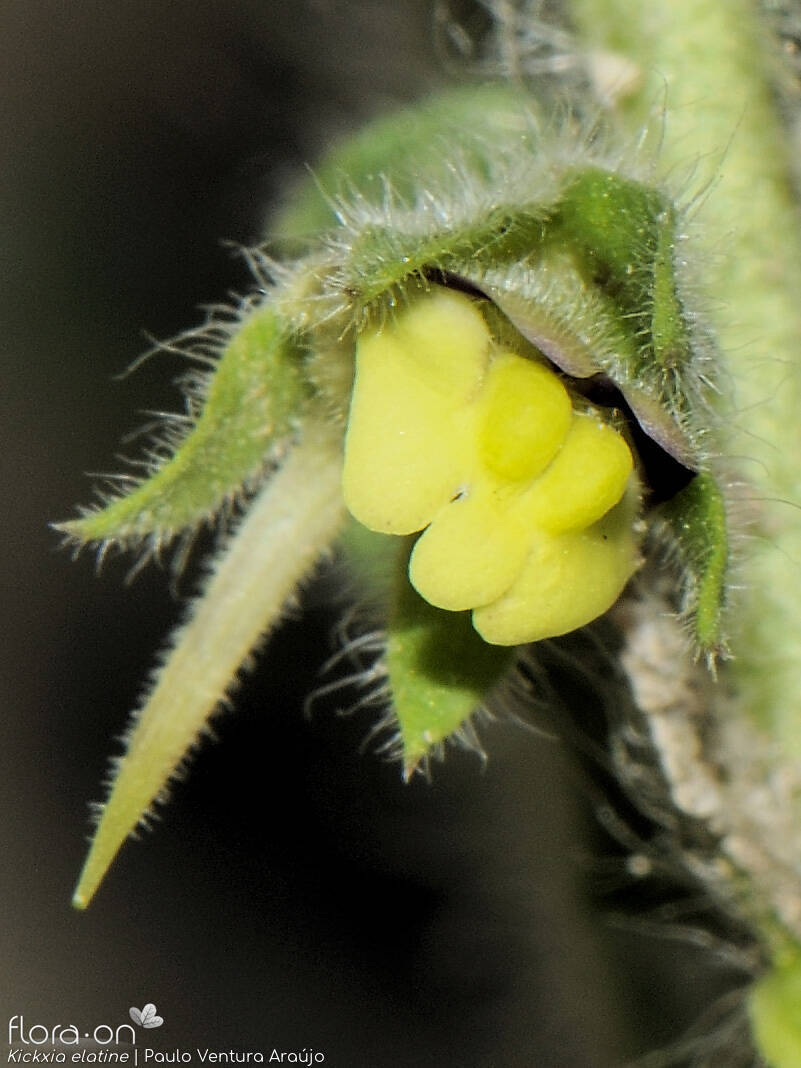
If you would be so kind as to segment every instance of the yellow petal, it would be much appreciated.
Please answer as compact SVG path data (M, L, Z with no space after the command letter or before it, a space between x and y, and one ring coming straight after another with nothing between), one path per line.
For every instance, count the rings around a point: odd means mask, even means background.
M483 378L489 358L491 338L487 325L476 303L463 293L434 286L430 291L414 298L407 308L399 312L381 330L370 337L364 336L359 348L366 342L381 345L382 340L394 339L407 358L406 374L414 377L431 389L437 391L453 406L461 406L474 395Z
M467 399L478 390L489 356L489 332L476 306L465 295L438 288L418 298L412 305L378 330L365 331L357 346L356 373L346 440L343 492L347 507L358 520L374 531L404 535L423 529L443 505L460 491L474 463L475 414Z
M435 517L431 525L418 540L412 553L409 566L410 581L424 599L437 607L458 611L489 603L500 597L519 575L528 553L530 534L500 505L488 485L478 485L467 495L446 505Z
M634 528L637 494L631 491L621 503L597 523L587 529L554 535L538 531L533 538L531 552L518 579L504 596L492 604L478 608L473 613L473 623L480 635L491 644L511 645L540 640L569 632L590 622L612 606L637 566L638 556Z
M574 419L567 437L560 451L545 472L522 496L516 506L520 511L522 521L554 534L591 525L609 511L622 497L633 468L633 461L629 448L621 434L592 415L578 415Z
M343 477L343 494L346 505L355 518L372 530L385 533L406 534L421 530L444 504L459 491L464 480L464 457L473 454L472 436L453 412L443 411L440 399L426 390L416 389L404 378L399 362L387 358L379 361L362 361L354 394L347 436Z
M479 444L479 455L487 470L496 477L514 481L527 480L538 476L552 460L563 442L570 426L572 411L569 395L557 375L550 369L519 356L507 353L496 358L490 367L482 400L483 415Z

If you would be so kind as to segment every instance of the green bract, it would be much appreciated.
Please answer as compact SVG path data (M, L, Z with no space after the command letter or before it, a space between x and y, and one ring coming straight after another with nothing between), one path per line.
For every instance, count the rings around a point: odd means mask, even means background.
M435 608L413 591L406 577L408 541L348 525L341 493L343 442L351 404L356 347L387 335L435 287L456 289L496 357L479 357L476 383L489 365L486 410L507 422L477 424L491 502L482 516L529 515L497 502L542 475L536 525L540 546L570 582L573 552L585 554L580 596L593 607L558 629L532 628L538 636L578 626L608 607L638 563L637 542L658 501L661 530L675 550L685 594L675 604L691 616L698 649L711 657L721 648L726 529L721 491L707 461L705 384L710 374L709 342L697 336L676 275L681 214L664 192L618 170L590 147L591 138L568 144L542 130L531 100L504 87L451 93L374 125L331 156L276 225L278 248L253 250L264 291L231 317L194 336L218 349L216 367L189 399L193 424L171 456L156 448L153 474L132 492L61 526L78 543L158 546L210 519L225 503L255 494L155 678L152 694L137 715L74 902L86 905L123 840L158 796L229 689L246 655L279 619L284 602L342 530L340 546L380 614L386 637L385 666L407 774L448 737L469 730L469 718L505 674L513 653L481 641L465 612ZM545 478L574 425L592 444L576 449L578 469L598 484L590 507L563 494L564 477ZM446 542L411 569L422 592L449 588ZM555 400L520 406L512 383L521 374L526 390L551 389ZM596 449L616 454L606 484L590 462ZM565 426L530 433L525 418L550 419L557 408ZM472 607L485 619L481 585L468 596L445 607ZM529 568L522 611L538 597L537 572ZM558 501L564 514L555 526L540 512ZM643 494L627 485L634 453ZM463 411L484 412L473 404L470 378ZM546 449L536 464L525 449ZM527 533L520 561L531 550ZM469 358L457 347L452 360Z

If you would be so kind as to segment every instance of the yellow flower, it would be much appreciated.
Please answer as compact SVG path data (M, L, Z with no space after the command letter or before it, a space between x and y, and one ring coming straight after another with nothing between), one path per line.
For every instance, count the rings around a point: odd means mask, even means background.
M365 331L358 342L355 379L346 442L343 484L345 502L354 517L371 530L401 535L425 530L413 548L408 577L421 596L437 607L456 611L472 609L474 627L490 644L511 645L566 633L592 620L613 605L639 561L634 530L638 495L630 450L622 436L591 410L575 410L562 380L550 367L497 347L476 302L461 293L435 286L379 328Z

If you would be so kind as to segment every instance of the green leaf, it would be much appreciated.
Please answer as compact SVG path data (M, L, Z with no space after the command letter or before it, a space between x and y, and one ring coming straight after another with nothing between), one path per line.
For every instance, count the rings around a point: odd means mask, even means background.
M364 128L338 145L314 168L313 179L305 181L296 192L292 202L279 213L269 232L280 241L298 241L336 227L338 205L358 198L381 204L390 185L395 197L412 203L419 188L423 161L427 172L431 170L432 146L447 144L448 151L436 154L447 164L454 162L454 148L460 161L476 168L486 177L489 163L499 138L508 138L510 129L526 133L527 101L519 92L504 85L480 85L448 91L376 119ZM480 138L472 133L478 126L482 132ZM458 145L454 146L454 131L458 132Z
M215 370L204 382L202 407L193 426L171 457L160 459L167 446L156 447L155 471L127 495L111 499L105 506L58 526L78 542L115 542L133 546L147 540L156 547L169 541L178 533L210 519L240 488L259 477L293 431L307 393L299 349L269 305L250 311L226 341Z

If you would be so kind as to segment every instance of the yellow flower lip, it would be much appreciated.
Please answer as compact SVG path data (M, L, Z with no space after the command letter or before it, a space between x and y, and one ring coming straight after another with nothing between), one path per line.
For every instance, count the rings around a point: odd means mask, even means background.
M564 633L590 621L612 605L638 563L634 526L637 498L631 453L622 435L592 411L576 411L562 379L546 364L496 348L478 304L462 293L434 286L378 329L366 330L357 346L356 373L346 441L343 489L346 505L357 520L373 530L400 535L424 531L414 547L409 564L410 581L427 602L454 611L472 609L475 627L488 643L511 645Z
M562 445L570 425L572 415L570 398L560 379L547 368L512 354L504 353L490 363L484 386L483 409L479 434L479 454L483 465L489 473L499 479L520 482L533 479L549 465Z

